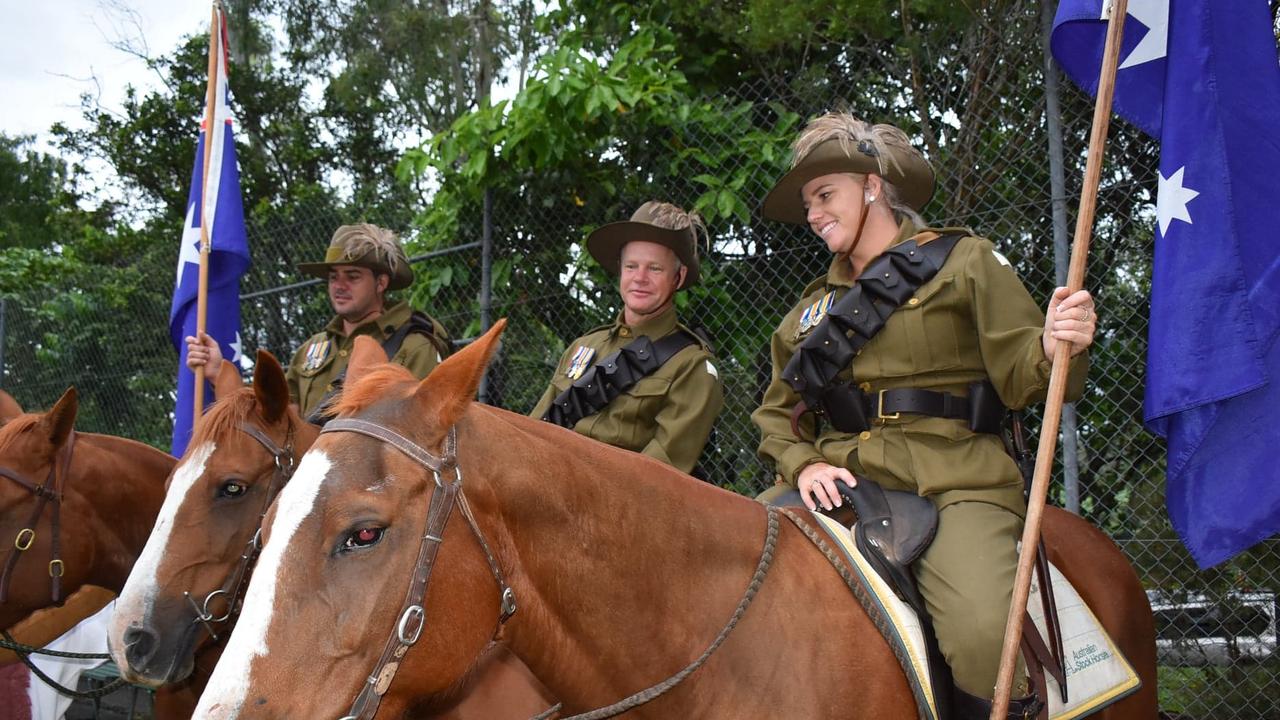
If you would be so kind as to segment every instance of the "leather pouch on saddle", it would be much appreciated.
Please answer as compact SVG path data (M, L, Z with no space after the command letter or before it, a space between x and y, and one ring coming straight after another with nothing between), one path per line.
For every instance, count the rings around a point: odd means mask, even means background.
M909 492L883 489L878 483L859 477L856 487L851 488L838 481L836 486L856 516L855 541L859 549L899 598L914 606L919 596L909 567L926 549L935 536L938 520L937 509L930 500ZM772 501L778 506L804 506L799 491L792 490ZM848 518L832 512L833 518L848 525Z
M910 492L886 490L873 481L859 477L856 487L851 488L840 482L836 483L838 491L851 505L858 518L854 531L855 543L877 572L893 589L899 598L911 605L917 605L919 598L909 566L919 557L932 541L936 533L939 513L931 501Z

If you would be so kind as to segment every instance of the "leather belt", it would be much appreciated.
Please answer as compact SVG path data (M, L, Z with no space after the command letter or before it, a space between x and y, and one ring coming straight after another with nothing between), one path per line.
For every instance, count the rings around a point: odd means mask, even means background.
M918 388L904 388L886 389L875 392L865 392L850 384L835 385L825 392L822 403L824 415L834 428L842 432L856 433L868 430L874 422L899 419L903 413L962 420L975 432L1000 433L1006 410L990 381L971 382L967 396Z

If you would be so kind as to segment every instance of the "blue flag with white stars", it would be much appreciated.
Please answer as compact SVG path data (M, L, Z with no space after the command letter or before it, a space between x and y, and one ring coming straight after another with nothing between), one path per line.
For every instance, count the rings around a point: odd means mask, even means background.
M1280 310L1280 113L1280 63L1267 0L1129 0L1113 106L1117 113L1161 142L1144 415L1147 426L1168 441L1166 504L1174 527L1201 568L1217 564L1280 532ZM1070 78L1090 92L1096 92L1106 27L1100 17L1103 0L1061 0L1051 39L1052 53Z
M202 213L207 213L209 221L210 248L208 274L206 334L218 341L224 358L238 364L241 356L239 296L241 276L249 266L249 255L233 133L233 117L228 105L225 21L223 19L219 45L220 68L216 84L213 132L203 126L197 145L170 313L170 336L179 354L176 400L171 453L179 457L184 454L193 427L195 376L186 365L187 346L183 339L196 333L198 280ZM205 181L203 170L206 142L213 142L210 154L210 170ZM202 181L208 191L210 202L202 203ZM206 405L214 398L207 385L204 397Z

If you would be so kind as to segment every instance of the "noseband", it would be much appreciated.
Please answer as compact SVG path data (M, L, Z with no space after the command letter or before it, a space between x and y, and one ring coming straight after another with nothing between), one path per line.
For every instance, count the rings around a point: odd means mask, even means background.
M240 424L240 430L260 443L274 459L274 471L267 487L255 532L244 548L237 566L222 587L209 593L199 604L188 591L182 592L196 614L194 622L204 624L213 642L220 640L213 625L228 622L238 611L245 582L261 550L261 530L262 522L276 493L292 476L296 467L294 452L294 428L291 420L287 429L285 447L281 448L257 427L244 423ZM212 602L219 597L224 597L226 603L225 612L216 618L211 609Z
M455 504L459 506L486 557L501 594L501 608L498 624L500 628L516 611L514 592L506 583L494 555L477 524L463 494L461 468L457 465L456 427L451 427L446 438L443 456L437 456L389 428L368 421L352 418L330 420L320 432L350 432L368 436L389 444L432 472L436 489L431 498L417 561L395 631L388 639L381 657L343 720L369 720L375 716L379 705L407 651L416 643L426 623L424 600L437 553L443 541L443 532ZM445 482L441 476L452 469L454 476L453 482Z
M12 469L0 466L0 475L9 479L31 493L36 499L36 505L26 524L17 534L14 540L14 549L9 554L0 577L0 604L6 602L12 575L20 556L34 544L36 537L36 527L46 504L52 504L51 527L51 559L47 568L51 579L51 595L53 603L59 606L63 603L61 581L65 568L60 556L60 511L64 484L71 460L76 434L73 429L54 458L49 474L43 482L38 484L26 479Z

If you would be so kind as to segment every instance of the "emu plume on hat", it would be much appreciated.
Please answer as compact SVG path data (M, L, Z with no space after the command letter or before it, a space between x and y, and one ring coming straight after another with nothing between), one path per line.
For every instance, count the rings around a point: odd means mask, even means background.
M334 265L349 265L369 268L375 272L390 275L388 290L400 289L409 286L415 278L406 255L395 234L389 230L367 223L341 226L335 231L323 261L297 264L299 271L325 279Z
M687 270L684 281L678 289L684 289L697 283L701 274L697 253L697 233L699 228L706 232L700 217L693 213L686 212L673 204L649 200L634 212L629 220L610 223L599 227L587 237L586 246L593 258L609 273L619 276L622 248L631 241L646 241L663 245L671 249Z

